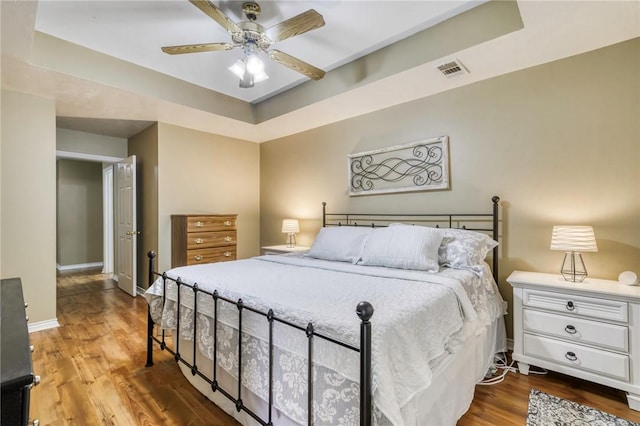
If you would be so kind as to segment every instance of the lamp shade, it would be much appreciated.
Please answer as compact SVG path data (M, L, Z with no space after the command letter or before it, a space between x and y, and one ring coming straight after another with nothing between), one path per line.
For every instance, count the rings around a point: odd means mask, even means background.
M593 228L592 226L554 226L553 228L550 249L569 252L573 251L578 252L597 252L598 250Z
M282 229L282 233L296 233L300 232L299 227L299 223L297 219L285 219L283 220Z

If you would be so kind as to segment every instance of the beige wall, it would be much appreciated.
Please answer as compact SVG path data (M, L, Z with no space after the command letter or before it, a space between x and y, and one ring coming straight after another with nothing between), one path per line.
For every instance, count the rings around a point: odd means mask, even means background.
M636 39L596 51L477 83L417 101L266 143L261 145L261 244L281 244L284 240L279 228L284 217L302 218L298 243L309 245L320 227L321 201L327 201L329 210L408 212L489 211L491 195L498 194L502 199L502 222L500 287L504 297L511 302L511 290L505 279L515 269L558 272L564 254L549 250L552 225L558 224L588 224L594 226L600 252L583 255L591 276L615 279L622 270L640 270L640 40ZM450 135L451 190L354 197L347 196L347 154L441 135Z
M238 214L238 258L246 258L260 254L260 145L253 143L160 123L158 127L158 217L159 237L158 246L159 270L167 270L170 266L170 215L199 213L222 214L231 213Z
M59 151L70 152L118 158L127 158L127 139L119 138L66 129L56 128L56 149Z
M61 266L79 265L103 261L103 204L102 163L73 160L57 160L57 264Z
M128 140L128 150L130 155L136 155L137 187L137 228L141 233L138 239L138 287L147 288L148 284L148 262L147 253L152 250L157 252L158 248L158 181L157 177L158 171L158 125L154 124Z
M2 155L1 159L2 213L0 226L1 264L2 278L18 277L22 279L25 299L29 304L28 313L31 325L56 319L56 182L55 157L56 144L55 125L55 101L4 90L1 94L2 111L1 122Z

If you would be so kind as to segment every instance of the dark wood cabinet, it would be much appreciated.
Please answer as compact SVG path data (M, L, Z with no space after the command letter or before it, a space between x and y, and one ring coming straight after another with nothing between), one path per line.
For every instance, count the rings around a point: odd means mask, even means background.
M23 296L22 286L20 278L1 279L1 342L0 349L1 361L0 365L1 379L1 418L0 425L27 425L29 421L29 400L31 387L39 382L39 377L33 375L31 351L28 332L26 306ZM32 424L38 424L37 420Z

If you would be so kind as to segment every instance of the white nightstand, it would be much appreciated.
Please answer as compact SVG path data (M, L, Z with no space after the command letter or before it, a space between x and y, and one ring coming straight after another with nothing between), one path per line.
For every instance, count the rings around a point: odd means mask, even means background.
M529 365L534 365L609 386L627 392L629 408L640 411L640 286L624 286L615 281L588 278L582 283L567 282L560 275L515 271L506 279L513 286L514 341L513 359L517 361L519 370L523 374L529 374Z
M289 247L286 245L277 245L275 246L267 246L261 247L265 255L290 253L306 251L311 247L301 246L297 245L293 247Z

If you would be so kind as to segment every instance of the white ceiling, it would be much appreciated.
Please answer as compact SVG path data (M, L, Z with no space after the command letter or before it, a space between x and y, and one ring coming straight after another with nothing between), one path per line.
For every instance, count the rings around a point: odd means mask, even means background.
M404 61L397 55L415 56L397 48L411 37L336 69L343 62L409 34L405 29L418 30L471 5L446 1L322 1L262 2L264 14L259 18L266 27L313 7L324 16L327 26L273 46L329 71L322 81L307 81L276 63L269 84L259 83L252 89L239 89L235 80L226 69L236 51L169 56L160 53L159 46L194 42L227 41L227 35L210 19L187 1L169 2L154 0L116 2L70 1L1 1L2 28L2 87L55 100L57 116L65 117L65 126L73 127L73 118L82 118L82 131L91 131L91 120L96 120L104 130L104 120L163 122L256 142L267 141L428 96L475 82L593 50L640 36L640 1L520 0L516 3L521 26L480 42L439 52L438 47L450 41L424 35L415 54L433 54L419 62ZM102 50L107 54L74 56L79 50L69 50L66 57L56 49L61 46L39 36L36 27L60 37L80 37L72 43L86 45L85 53L95 49ZM434 67L453 58L459 58L471 73L450 79L443 77ZM192 79L198 92L173 77L152 81L151 69L167 74L180 73L179 79ZM233 19L237 19L238 4L234 2L215 2ZM458 38L477 29L473 25L459 29ZM426 10L436 10L444 16L426 18ZM461 16L491 5L494 1L478 6ZM394 28L388 34L379 35L378 28ZM104 60L114 55L124 59L118 62ZM424 31L433 31L458 17ZM242 118L246 114L260 116L253 119ZM249 100L264 100L250 105ZM185 67L182 61L194 61Z
M187 0L173 1L142 0L128 1L60 1L40 1L37 13L36 30L70 42L180 79L249 102L258 102L308 80L308 78L280 64L265 59L266 71L270 78L248 89L239 87L239 80L227 69L242 56L242 49L225 51L170 55L164 53L159 49L164 46L220 42L232 42L228 32ZM271 46L324 70L328 71L381 48L480 4L486 1L319 1L260 1L262 12L256 22L267 28L310 9L316 9L324 18L326 26L283 41ZM246 21L241 9L242 1L215 1L216 5L235 22Z

